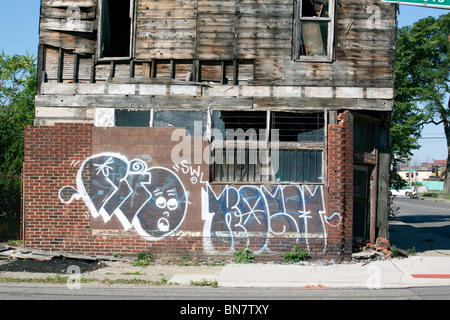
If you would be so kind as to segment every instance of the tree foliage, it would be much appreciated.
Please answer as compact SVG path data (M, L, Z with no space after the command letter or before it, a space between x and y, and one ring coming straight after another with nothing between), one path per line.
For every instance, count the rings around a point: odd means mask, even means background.
M20 175L24 156L24 127L33 123L34 117L34 97L36 93L36 59L32 56L28 55L18 55L8 56L2 51L0 58L0 175Z
M450 29L450 12L437 18L431 17L419 20L411 26L406 26L398 29L395 68L395 87L396 95L392 117L391 133L393 160L395 166L399 158L407 158L411 156L413 150L421 148L418 142L424 124L428 123L443 124L446 135L448 149L450 157L450 108L449 104L450 84L450 45L449 41ZM447 190L450 190L450 174L446 180ZM447 160L447 173L449 164Z

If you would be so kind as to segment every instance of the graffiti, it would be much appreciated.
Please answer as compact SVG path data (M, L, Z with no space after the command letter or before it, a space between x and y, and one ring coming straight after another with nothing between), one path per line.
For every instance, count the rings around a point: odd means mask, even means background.
M270 238L277 236L294 238L296 242L303 241L305 246L309 250L309 239L314 238L323 241L323 248L327 248L327 227L337 227L341 222L341 216L336 212L328 216L325 209L323 186L310 187L306 186L276 186L271 192L264 186L243 186L239 187L225 186L218 195L209 185L202 195L203 207L202 217L205 222L203 231L205 250L212 252L222 251L227 252L235 251L235 241L244 240L246 246L256 253L260 253L264 251L270 251L269 244Z
M203 179L203 173L200 166L194 168L186 162L173 166L174 171L164 167L157 166L149 167L147 163L151 162L151 157L139 156L139 159L128 160L125 156L117 153L101 153L88 158L84 162L73 161L72 166L80 165L76 178L76 187L66 186L59 190L59 200L66 205L77 199L84 202L93 218L101 218L106 224L114 217L119 221L125 230L134 230L147 241L158 241L168 236L178 234L186 217L191 201L199 201L203 223L203 244L205 252L214 253L230 253L245 245L256 254L271 250L270 239L276 237L289 239L309 250L311 239L321 242L322 249L327 249L328 230L341 224L342 217L337 211L327 215L325 204L323 186L289 185L278 185L272 188L261 185L223 186L211 185ZM189 199L189 194L178 174L191 183L188 188L197 188L200 192L198 199ZM201 214L192 210L192 214Z
M190 175L190 181L193 185L198 183L203 184L207 184L208 182L209 181L204 181L204 174L201 170L201 166L199 164L196 169L193 166L189 165L187 161L183 160L182 162L181 160L181 166L177 164L173 166L173 167L176 172L180 172L186 175Z
M154 167L148 168L146 162L136 159L130 161L121 154L109 153L103 153L89 158L82 163L76 178L76 188L69 186L61 188L59 192L59 199L65 204L69 204L76 199L82 199L94 218L101 217L106 224L113 216L117 217L125 230L134 229L143 237L148 240L158 240L171 234L177 230L183 222L186 214L188 204L187 193L181 181L175 173L164 167Z

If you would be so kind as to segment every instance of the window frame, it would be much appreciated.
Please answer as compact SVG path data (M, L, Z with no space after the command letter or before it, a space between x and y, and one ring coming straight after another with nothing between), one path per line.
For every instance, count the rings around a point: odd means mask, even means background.
M323 141L317 142L286 142L278 141L274 142L270 140L271 135L270 132L272 120L272 114L276 112L270 110L266 112L266 131L264 145L265 148L260 148L260 140L256 141L252 140L242 141L213 140L209 137L211 147L210 152L211 159L210 164L210 182L213 184L248 184L246 185L263 184L280 185L299 184L322 185L326 183L327 178L326 173L326 154L327 128L328 122L327 111L279 111L283 113L302 114L323 114ZM270 159L272 149L279 150L310 151L316 152L321 151L321 170L320 181L277 181L276 174L270 174L270 166L266 165ZM251 150L255 149L258 157L263 152L265 152L265 158L261 170L264 170L264 174L262 175L260 180L250 181L220 180L216 180L215 172L217 168L216 162L212 160L215 155L216 150L223 152L229 148L234 148L234 152L243 146L245 150ZM210 110L209 116L212 118L212 112L217 111L230 111L228 110ZM209 122L212 130L215 127L211 120ZM247 164L250 166L253 164Z
M293 36L292 41L293 41L292 50L292 60L300 62L331 62L334 60L335 50L334 46L336 17L336 0L329 0L329 12L328 17L301 17L302 8L301 4L303 0L294 0L293 32ZM301 55L300 53L301 39L300 41L301 33L301 21L322 22L328 22L327 54L322 56L313 56Z
M98 20L97 37L98 41L97 46L97 57L98 61L127 61L132 60L134 56L135 44L136 22L136 0L130 0L130 33L129 52L128 56L119 57L109 56L104 56L104 50L102 49L104 41L104 18L103 14L104 10L104 2L109 0L99 0L98 5Z

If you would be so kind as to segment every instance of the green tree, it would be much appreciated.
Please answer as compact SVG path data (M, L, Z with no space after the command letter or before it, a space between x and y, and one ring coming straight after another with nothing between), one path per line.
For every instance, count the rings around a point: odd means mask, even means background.
M1 213L0 218L0 225L7 225L7 231L0 234L0 241L9 240L18 240L20 236L21 178L14 178L21 175L24 156L24 127L33 123L34 115L34 97L36 93L36 67L35 63L36 59L28 55L20 55L8 56L2 51L0 57L0 209Z
M36 59L32 56L28 55L18 55L8 56L2 51L0 58L0 175L20 175L21 173L24 156L24 127L33 123L34 117L34 97L36 93Z
M412 155L412 151L420 147L417 141L420 137L423 126L428 123L443 124L447 140L448 161L450 158L450 102L449 98L450 90L450 45L449 41L450 29L450 12L437 18L431 17L419 20L411 26L406 26L398 29L395 68L395 85L396 95L392 120L391 130L393 159L396 166L396 157L408 157ZM450 194L450 164L447 160L447 168L444 187L444 194Z

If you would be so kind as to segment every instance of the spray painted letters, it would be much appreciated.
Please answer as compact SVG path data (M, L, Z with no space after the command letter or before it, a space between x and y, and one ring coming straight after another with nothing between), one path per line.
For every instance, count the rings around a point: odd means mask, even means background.
M203 217L205 221L203 233L205 250L213 252L221 251L228 252L238 249L235 246L238 241L242 244L241 240L245 240L244 244L256 253L270 250L269 243L271 237L283 237L294 238L296 243L302 241L303 246L310 250L309 239L314 238L323 241L323 249L327 247L327 227L337 227L341 222L341 217L337 212L327 217L324 203L323 186L276 186L270 191L264 186L243 186L239 187L225 186L218 195L209 185L203 195Z
M160 166L148 167L146 162L140 159L129 160L123 155L116 153L102 153L88 158L82 163L76 177L76 187L67 186L60 189L59 198L64 204L69 204L76 199L83 200L94 218L101 217L106 224L115 215L125 230L135 229L145 240L158 241L180 229L186 217L190 201L201 201L203 225L203 242L205 251L211 253L228 253L247 245L255 254L270 250L270 237L288 238L310 250L310 239L320 240L325 251L327 245L328 229L341 225L341 217L339 213L326 214L323 186L289 185L279 185L270 190L265 186L254 185L234 186L213 186L204 180L199 166L195 171L185 163L174 167L174 171ZM188 199L189 192L178 175L190 175L190 188L201 188L201 196L197 199ZM193 211L191 214L201 214Z

